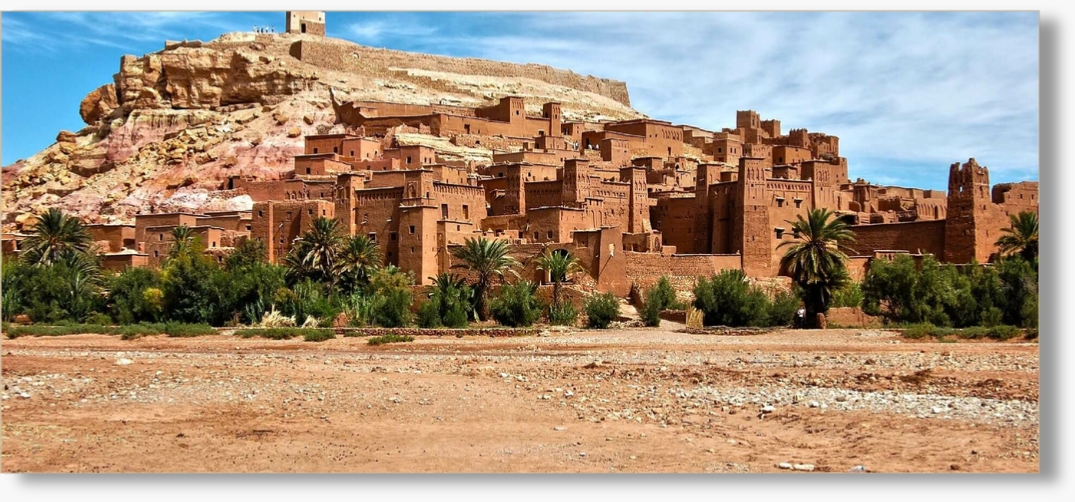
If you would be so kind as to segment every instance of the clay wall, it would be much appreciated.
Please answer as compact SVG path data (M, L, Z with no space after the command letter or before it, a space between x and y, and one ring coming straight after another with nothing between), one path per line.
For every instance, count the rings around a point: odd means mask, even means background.
M274 201L256 202L252 212L250 237L259 238L266 242L268 249L268 258L270 262L279 263L290 250L292 242L311 226L312 221L318 217L335 218L335 204L328 200L289 200L287 201Z
M533 208L556 206L560 206L562 202L563 181L558 180L550 181L538 181L526 182L525 187L526 193L525 197L526 203L526 208L528 212Z
M438 260L442 257L438 256L437 234L439 210L434 207L423 205L400 207L398 212L400 233L398 239L398 257L396 262L400 268L413 273L417 285L428 285L432 283L431 278L438 274Z
M434 198L438 207L440 208L439 219L458 221L464 221L472 223L479 223L487 216L486 207L485 192L481 187L469 185L434 182L433 186Z
M694 252L694 235L695 221L698 217L695 196L667 196L657 198L657 204L651 208L650 213L651 222L654 229L661 231L663 247L673 246L681 252Z
M809 149L791 146L780 145L773 146L771 155L773 165L798 165L813 158L813 154Z
M101 251L108 253L112 253L120 251L125 248L133 250L137 248L136 233L136 225L129 225L90 224L84 226L94 242L105 245L100 246Z
M854 250L854 255L871 255L878 250L904 250L914 253L922 252L932 254L939 259L945 255L945 233L946 223L943 219L935 221L903 222L867 225L856 225L851 227L856 241L848 246Z
M135 217L135 240L138 246L138 251L145 252L143 244L146 240L146 228L160 226L173 226L172 227L184 225L192 227L197 224L197 215L190 213L163 213L159 214L137 214Z
M532 243L561 243L572 242L572 235L574 231L589 228L585 220L585 212L580 209L553 207L536 208L527 212L527 222L530 228L524 232L521 237Z
M149 267L148 255L144 254L128 253L120 254L106 254L100 256L102 269L118 272L121 272L129 268Z
M735 270L741 268L741 255L713 255L709 254L689 255L666 255L658 253L640 253L625 251L625 272L628 278L644 291L653 285L663 276L667 276L675 288L680 291L691 291L698 277L709 277L723 270Z
M666 123L647 120L615 122L605 124L605 130L643 137L643 146L650 155L665 157L681 156L683 152L683 130Z

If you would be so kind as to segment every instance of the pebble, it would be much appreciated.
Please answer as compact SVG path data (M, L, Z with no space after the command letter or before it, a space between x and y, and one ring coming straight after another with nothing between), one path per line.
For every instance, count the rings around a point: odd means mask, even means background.
M799 471L812 472L815 467L813 464L794 464L792 469Z
M765 405L761 410L762 413L767 413L765 414L771 413L775 411L775 407L771 405Z
M552 429L555 431L563 431L567 430L567 427L563 426L556 426Z
M125 358L121 358L117 360L116 360L115 364L118 365L129 365L133 363L133 361L129 359Z
M778 468L783 469L789 470L793 469L793 465L791 463L783 462L784 463L779 463L777 466Z

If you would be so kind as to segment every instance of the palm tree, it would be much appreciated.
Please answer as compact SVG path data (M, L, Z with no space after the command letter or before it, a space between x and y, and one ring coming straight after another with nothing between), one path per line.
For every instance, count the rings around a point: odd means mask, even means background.
M826 312L834 293L844 286L849 279L846 267L848 256L842 251L848 243L854 242L854 235L847 223L839 219L830 219L834 214L827 209L812 209L804 220L803 215L797 215L797 222L788 221L798 236L796 240L783 242L777 247L791 246L781 260L781 266L786 269L795 283L803 289L807 319L813 320L817 314Z
M68 251L85 253L90 250L92 243L92 238L83 226L79 218L64 214L60 209L51 208L38 217L31 230L31 235L25 239L22 258L27 264L47 266L56 261Z
M560 305L560 298L562 283L567 279L569 275L582 271L583 269L577 258L569 252L565 251L558 251L554 252L550 249L546 249L545 253L535 260L538 269L548 272L553 283L553 297L552 306L557 307Z
M510 267L518 265L517 261L509 255L509 244L503 240L491 240L481 237L476 239L470 238L466 239L463 246L453 250L451 254L465 263L455 266L468 268L478 276L474 287L475 301L475 307L481 320L488 320L488 312L486 298L491 281L497 277L501 278L510 271Z
M301 235L299 242L295 243L285 261L289 268L289 274L296 278L307 277L323 283L330 283L335 282L333 272L336 266L338 254L344 239L339 226L339 220L323 217L319 217L311 223L310 228Z
M58 263L62 263L66 268L68 273L65 291L67 311L77 319L82 319L89 313L92 307L92 298L96 297L101 283L101 277L99 265L96 258L86 253L71 250L66 252L58 259Z
M345 239L338 254L335 266L335 274L338 279L348 283L352 289L358 285L368 283L371 272L382 263L378 244L365 235L356 235Z
M193 249L194 245L194 238L192 230L188 225L180 225L172 229L173 244L168 253L168 258L173 259L177 257L185 255Z
M1029 211L1024 211L1014 215L1010 215L1010 226L1001 230L1003 234L995 243L1000 249L1003 256L1019 254L1031 264L1038 255L1039 228L1038 217L1036 213Z

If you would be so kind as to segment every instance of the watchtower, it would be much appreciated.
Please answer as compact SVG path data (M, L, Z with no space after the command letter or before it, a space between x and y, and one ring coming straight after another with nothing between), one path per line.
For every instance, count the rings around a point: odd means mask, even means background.
M296 34L306 34L322 36L326 35L326 28L325 13L321 11L288 11L286 14L286 29L287 33Z
M980 262L987 262L997 235L989 236L986 226L990 206L992 202L989 189L989 175L987 167L979 166L975 159L971 159L961 165L958 161L950 166L949 187L947 198L947 213L945 229L945 261L956 263L969 263L976 258Z

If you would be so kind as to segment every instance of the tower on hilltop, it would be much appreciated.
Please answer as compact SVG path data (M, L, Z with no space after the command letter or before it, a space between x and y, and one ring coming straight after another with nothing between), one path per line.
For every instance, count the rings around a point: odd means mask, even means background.
M325 36L326 32L325 13L321 11L288 11L286 14L286 29L287 33L296 34L308 34L321 36Z

